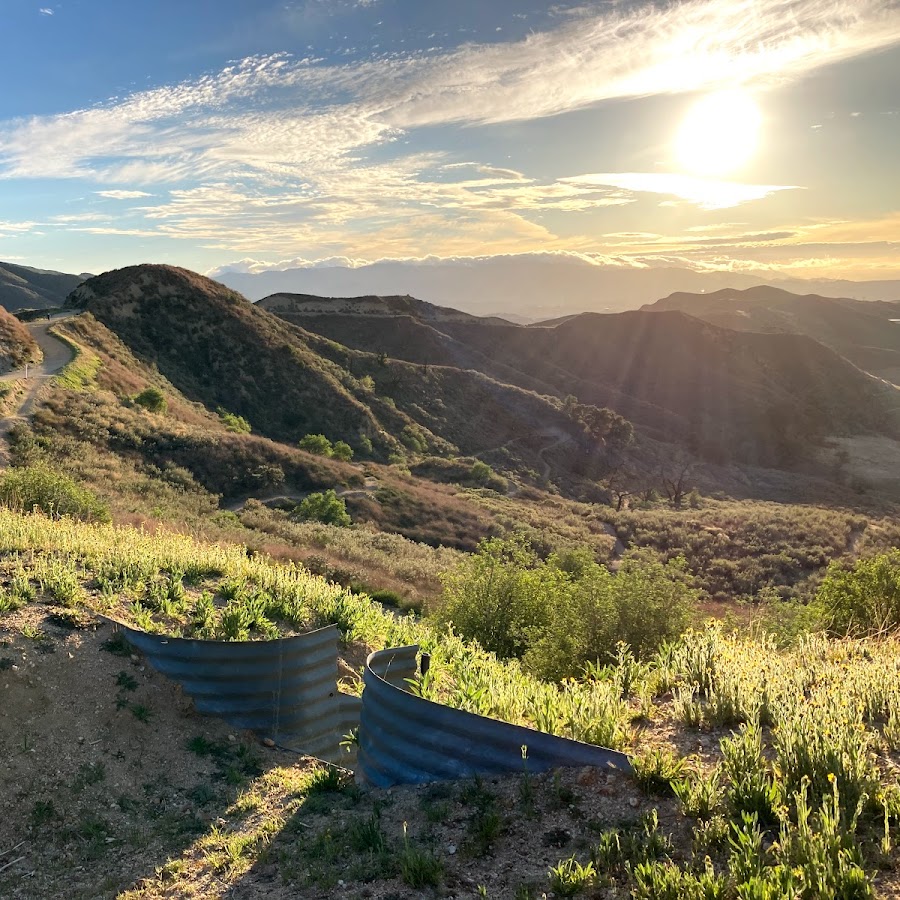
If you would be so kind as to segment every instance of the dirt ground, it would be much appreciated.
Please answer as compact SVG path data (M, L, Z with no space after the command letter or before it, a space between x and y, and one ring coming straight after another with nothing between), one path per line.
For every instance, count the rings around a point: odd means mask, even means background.
M79 630L60 623L46 606L34 605L0 619L0 868L0 898L107 897L137 879L149 875L193 836L208 828L232 801L240 783L213 755L201 756L187 750L187 741L198 736L227 749L237 771L293 762L297 759L257 745L249 736L235 734L223 721L197 716L178 688L132 655L120 656L102 649L111 632L108 625Z
M336 790L312 794L300 785L310 772L321 771L318 762L264 747L250 734L235 732L222 722L197 715L178 687L148 667L140 657L112 642L110 627L85 618L85 628L73 628L51 607L35 604L0 618L0 869L0 896L7 900L117 897L150 898L352 898L475 897L482 885L492 898L515 897L523 885L546 891L548 867L575 852L587 853L598 832L608 828L641 829L641 815L657 808L661 832L690 833L674 802L645 797L627 777L592 769L384 791L360 790L346 775ZM399 876L397 866L406 846L440 861L439 886L410 889ZM360 845L359 832L375 820L383 845L377 854Z

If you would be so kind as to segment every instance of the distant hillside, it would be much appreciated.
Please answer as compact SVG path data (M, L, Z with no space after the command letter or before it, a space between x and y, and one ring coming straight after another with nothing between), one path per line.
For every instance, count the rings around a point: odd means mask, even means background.
M851 299L826 297L814 294L800 295L769 286L761 286L742 290L722 290L709 294L675 293L643 308L650 311L679 310L717 325L736 330L769 333L805 334L831 348L864 370L895 383L900 383L900 303L870 302Z
M189 398L213 409L219 406L247 418L256 432L291 443L308 433L323 433L333 440L345 440L359 452L366 452L369 440L381 457L413 448L418 452L471 454L502 445L543 428L577 429L557 404L537 394L475 372L453 367L426 367L349 349L285 322L218 283L180 268L145 265L114 271L85 282L69 297L69 305L89 312L114 333L142 360L150 363Z
M46 308L63 306L68 294L84 281L86 276L82 275L74 275L0 262L0 303L6 310L13 311L26 308Z
M258 306L293 324L355 349L420 364L476 370L499 380L542 393L557 394L556 388L503 363L492 360L476 349L446 333L445 325L458 324L508 326L513 324L497 317L482 318L408 297L321 298L310 295L277 294L259 301Z
M344 306L339 314L305 313L296 305L288 316L291 321L350 347L384 353L418 363L473 368L513 384L563 397L571 393L583 403L610 407L658 438L677 441L715 458L778 464L792 463L807 452L809 442L829 433L854 433L885 428L886 389L820 343L799 334L750 334L715 326L679 312L655 313L635 311L612 315L584 314L529 327L448 314L425 321L411 305L407 316L369 315L365 307Z
M41 355L37 344L26 326L4 309L0 308L0 373L4 373L22 366L27 362L33 361Z

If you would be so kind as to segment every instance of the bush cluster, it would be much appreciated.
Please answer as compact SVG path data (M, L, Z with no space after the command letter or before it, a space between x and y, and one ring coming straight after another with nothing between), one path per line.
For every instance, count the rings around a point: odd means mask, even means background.
M151 386L145 389L133 398L133 402L151 412L160 413L164 413L167 408L167 402L165 396L161 390L155 387Z
M575 551L541 560L524 536L483 540L477 552L442 578L444 587L443 604L436 617L452 625L460 635L505 658L520 658L528 670L543 678L557 680L581 674L590 663L611 661L621 641L641 657L647 656L686 629L696 594L679 559L664 563L647 554L629 555L616 575L596 563L589 551Z
M36 509L53 518L65 516L85 521L100 522L110 522L109 509L93 493L79 485L67 476L43 466L10 469L0 477L0 503L9 508L23 512L30 512Z
M294 511L294 517L304 521L314 521L329 525L348 527L351 523L351 518L347 512L345 500L337 496L333 488L323 492L315 492L304 498Z
M353 451L349 444L340 440L333 443L323 434L307 434L299 441L298 446L308 452L327 457L349 462L353 457Z

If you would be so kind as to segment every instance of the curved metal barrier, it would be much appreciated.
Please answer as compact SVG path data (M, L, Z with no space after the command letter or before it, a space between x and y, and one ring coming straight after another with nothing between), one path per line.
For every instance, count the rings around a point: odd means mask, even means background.
M179 683L194 702L197 711L222 718L235 728L248 729L274 741L277 746L347 765L354 757L340 746L343 737L359 724L360 698L338 692L337 646L340 632L332 625L306 634L268 641L224 642L169 637L141 632L114 620L109 620L156 670Z
M367 782L380 788L400 784L414 784L482 775L519 773L523 772L522 746L527 747L527 770L536 773L560 767L585 766L605 767L631 772L631 765L626 754L533 730L445 706L416 696L405 690L406 680L416 675L417 645L374 652L366 662L359 735L358 771Z

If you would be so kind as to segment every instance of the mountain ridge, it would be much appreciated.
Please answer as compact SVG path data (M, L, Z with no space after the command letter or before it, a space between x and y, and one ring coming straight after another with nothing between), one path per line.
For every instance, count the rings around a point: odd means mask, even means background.
M68 295L89 275L75 275L5 262L0 262L0 305L10 312L28 308L47 308L63 306Z

